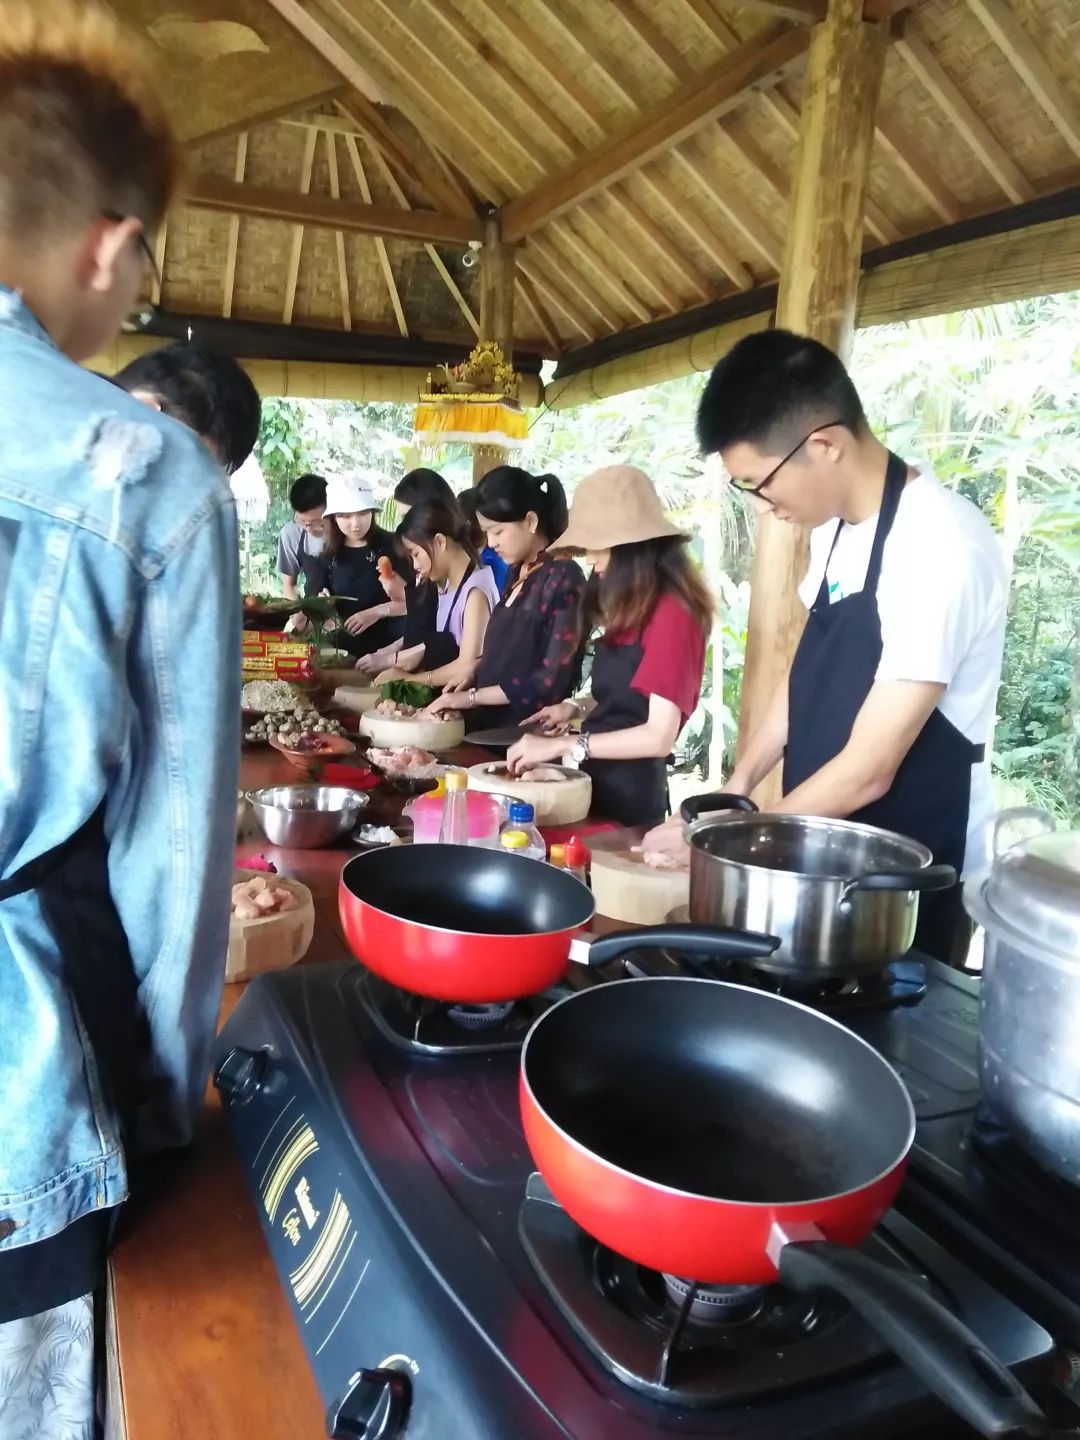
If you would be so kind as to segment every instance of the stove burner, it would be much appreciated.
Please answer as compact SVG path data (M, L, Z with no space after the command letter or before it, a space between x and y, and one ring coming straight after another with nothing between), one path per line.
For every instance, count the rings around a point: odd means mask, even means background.
M680 1313L686 1308L687 1319L707 1325L737 1323L751 1319L760 1312L766 1292L765 1285L733 1285L699 1284L665 1273L662 1277L669 1296Z
M1044 1224L1050 1220L1074 1238L1080 1237L1080 1193L1065 1180L1045 1170L1025 1151L1020 1143L1000 1121L987 1103L983 1102L976 1109L966 1143L970 1154L984 1175L1009 1196L1029 1209Z
M446 1012L447 1018L460 1027L467 1030L485 1029L499 1024L509 1016L513 1009L513 1001L497 1004L470 1005L460 1004L450 1006Z
M420 1054L485 1053L519 1050L533 1021L560 996L558 990L512 1002L488 1005L444 1004L394 987L370 972L357 968L357 974L350 982L350 994L378 1028L379 1032L396 1047Z

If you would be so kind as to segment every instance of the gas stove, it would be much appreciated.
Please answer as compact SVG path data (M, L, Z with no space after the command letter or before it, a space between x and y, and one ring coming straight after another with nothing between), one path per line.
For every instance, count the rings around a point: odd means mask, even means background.
M261 977L250 985L218 1042L219 1082L268 1243L327 1409L329 1434L431 1440L637 1440L662 1436L829 1440L833 1437L956 1434L958 1428L835 1297L796 1298L776 1286L739 1292L645 1271L595 1244L558 1208L533 1170L519 1121L514 1015L469 1017L424 1009L376 984L360 966L308 966ZM893 1210L866 1244L878 1258L911 1271L960 1313L990 1349L1028 1378L1044 1372L1053 1346L1042 1327L907 1215ZM920 1003L859 1018L889 1028L934 1006L934 984ZM488 1047L457 1049L459 1034L498 1036ZM603 983L604 975L571 969L571 984ZM950 1071L932 1094L964 1091ZM559 995L556 991L529 1003L532 1015Z

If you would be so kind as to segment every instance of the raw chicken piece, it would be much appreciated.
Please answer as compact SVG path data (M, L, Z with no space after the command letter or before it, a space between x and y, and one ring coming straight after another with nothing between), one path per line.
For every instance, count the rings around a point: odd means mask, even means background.
M641 847L634 847L632 853L641 855L643 862L651 868L659 870L676 870L688 868L690 856L690 848L684 844L678 853L673 854L665 851L653 851L645 850Z
M569 777L561 770L553 766L539 765L522 772L515 778L526 781L549 782L567 782Z
M436 762L433 754L415 746L408 746L390 749L373 748L369 750L368 757L371 763L388 775L397 776L404 776L429 770Z

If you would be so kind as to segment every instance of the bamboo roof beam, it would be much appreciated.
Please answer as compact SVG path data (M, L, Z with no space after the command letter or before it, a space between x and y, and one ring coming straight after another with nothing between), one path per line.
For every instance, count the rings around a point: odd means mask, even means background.
M516 277L516 286L519 293L536 320L539 327L553 354L557 357L562 353L563 345L557 330L539 298L531 281L523 273L519 272Z
M782 254L782 245L755 213L745 204L732 205L728 199L725 187L714 182L697 159L679 150L674 150L671 157L699 189L710 195L712 201L724 214L731 225L738 229L753 248L775 272L779 272Z
M827 12L827 0L742 0L750 9L759 10L798 24L811 25L822 22Z
M634 277L634 282L640 294L651 296L656 307L665 312L673 312L682 308L679 294L648 260L642 251L642 247L629 241L617 244L611 239L612 232L607 223L602 223L587 205L575 211L575 218L595 235L598 247L609 246L616 250L628 272ZM614 190L606 198L610 204L618 193ZM614 229L626 229L621 223Z
M683 85L659 105L641 113L627 128L543 183L532 193L513 199L503 211L503 232L508 240L518 239L641 167L713 119L734 110L755 89L778 81L788 66L805 53L809 41L805 30L781 30L770 38L743 46Z
M901 170L938 216L947 224L956 223L961 217L961 208L956 198L926 160L918 154L909 140L898 131L893 121L879 117L876 129L876 138L879 145Z
M377 257L399 333L405 338L409 335L408 327L385 241L381 235L375 235L373 239ZM357 185L365 202L370 205L372 201L372 193L360 155L356 138L352 136L345 136L346 148Z
M596 339L596 330L584 320L579 309L551 279L535 264L535 259L526 252L518 252L518 269L566 318L577 331L588 341Z
M614 296L617 303L630 312L639 322L646 323L653 318L652 312L610 269L573 227L569 216L549 227L549 231L573 251L584 270L591 276L595 284L605 289L609 295Z
M351 295L346 255L344 233L337 229L334 234L339 289L343 329L348 333L352 328L352 318ZM325 130L324 135L331 198L339 201L341 196L335 134ZM356 142L352 139L354 147ZM233 217L234 221L239 217Z
M161 219L155 239L154 251L155 271L151 283L151 304L158 307L161 303L162 293L162 281L167 253L168 217L166 213Z
M926 44L910 26L895 41L895 49L932 97L983 166L1013 203L1019 203L1034 198L1034 188L992 133Z
M535 233L528 241L529 251L541 257L553 273L559 276L568 293L581 306L584 313L591 313L608 332L615 333L624 327L622 318L602 299L597 295L595 287L579 278L561 255L544 236Z
M231 317L234 297L236 269L240 228L240 215L230 216L223 293L222 316L227 319ZM248 145L248 132L244 131L238 136L234 172L234 182L241 185L245 179Z
M679 274L687 286L700 298L711 298L713 290L709 282L683 254L653 217L626 190L610 191L608 197L609 202L642 236L673 270ZM642 176L643 181L653 194L657 193L649 176Z
M420 187L433 202L448 213L471 218L476 212L476 207L462 191L460 187L447 176L440 165L437 172L420 162L412 148L383 115L362 96L351 94L336 101L335 105L342 119L356 122L362 134L398 173ZM431 151L436 160L440 159L438 152Z
M753 287L754 279L733 249L717 235L709 218L685 198L664 175L651 169L643 178L672 219L708 254L713 262L732 282L737 289L747 290ZM712 199L719 204L719 196L710 188ZM672 152L676 159L683 160L679 152Z
M479 338L480 330L478 318L433 244L425 243L424 248L435 269L440 276L473 333ZM398 204L405 210L411 210L411 204L390 168L383 154L373 142L368 141L369 150L373 161Z
M294 225L287 275L282 319L285 324L292 324L304 235L304 221ZM301 168L300 191L301 196L307 196L310 190L318 131L312 130L306 134Z
M345 201L338 203L325 197L235 183L204 176L190 179L181 198L182 202L195 207L228 214L248 215L329 229L341 229L347 232L464 245L483 236L482 222L477 218L471 221L424 210L406 211L381 205L367 205Z
M968 0L969 7L990 36L1002 51L1016 73L1073 153L1080 158L1080 109L1055 74L1012 10L1001 0Z

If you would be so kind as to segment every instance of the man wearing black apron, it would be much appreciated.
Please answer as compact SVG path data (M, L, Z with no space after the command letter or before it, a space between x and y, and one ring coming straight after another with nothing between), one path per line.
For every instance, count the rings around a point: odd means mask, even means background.
M743 339L717 364L701 402L697 431L705 452L719 452L732 483L779 519L812 528L809 572L800 591L809 617L789 673L744 744L726 789L749 794L782 758L784 794L777 811L859 820L906 835L929 847L936 861L970 872L984 861L985 830L994 806L984 752L991 737L1004 638L1007 576L991 526L971 503L943 487L925 467L909 467L870 432L857 392L838 357L817 342L779 330ZM916 946L946 961L962 963L970 933L956 888L922 898ZM646 846L663 849L663 836Z

